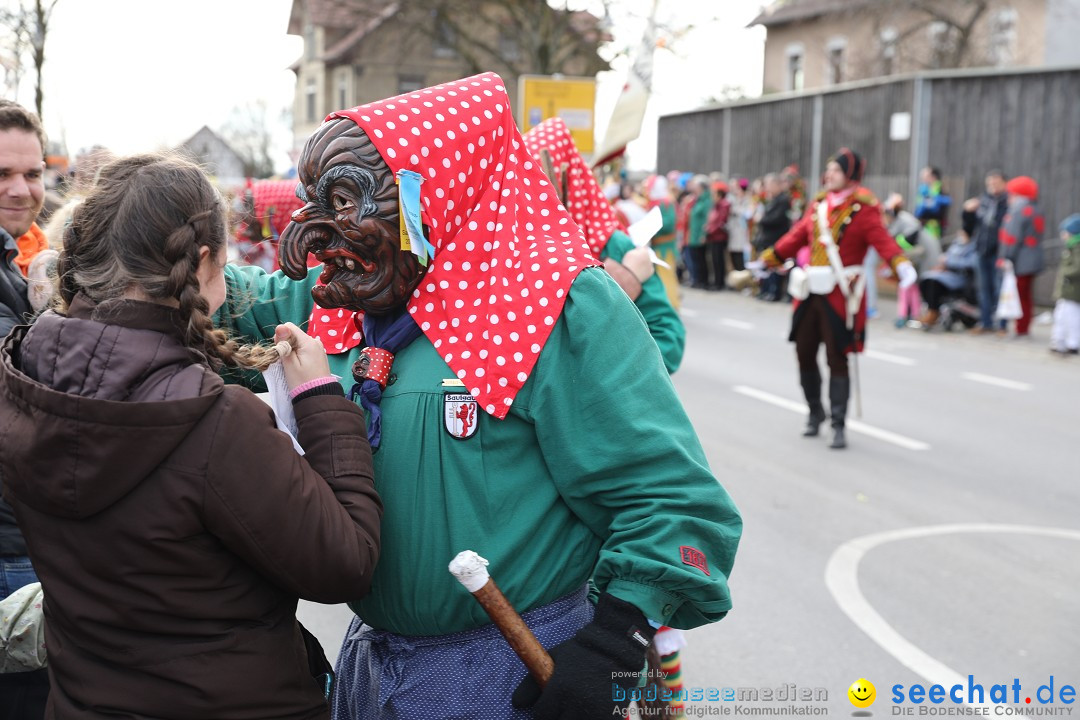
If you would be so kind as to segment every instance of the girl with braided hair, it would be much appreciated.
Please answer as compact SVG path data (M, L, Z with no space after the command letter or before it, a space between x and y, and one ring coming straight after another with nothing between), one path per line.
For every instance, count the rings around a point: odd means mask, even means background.
M212 325L210 317L224 302L226 226L222 201L201 170L186 160L164 155L143 155L113 161L73 214L59 262L61 310L43 313L32 327L16 327L0 349L0 431L6 451L0 459L5 495L13 506L45 593L51 717L321 718L328 716L324 686L316 686L303 632L294 618L298 597L332 604L366 595L379 552L382 505L373 485L371 454L363 416L330 374L323 346L289 323L272 330L277 346L240 345ZM289 438L277 430L271 410L247 389L223 384L219 368L263 369L280 359L289 385L305 457L296 453Z

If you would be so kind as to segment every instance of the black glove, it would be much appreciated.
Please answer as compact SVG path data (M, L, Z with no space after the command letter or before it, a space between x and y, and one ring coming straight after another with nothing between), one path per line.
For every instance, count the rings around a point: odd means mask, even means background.
M612 716L614 708L626 709L629 705L628 690L638 687L638 677L644 668L647 650L655 633L642 612L628 603L604 592L599 599L593 621L578 631L574 637L552 649L550 653L554 662L554 673L542 691L531 675L526 675L513 694L511 704L518 709L531 708L535 720L593 720Z

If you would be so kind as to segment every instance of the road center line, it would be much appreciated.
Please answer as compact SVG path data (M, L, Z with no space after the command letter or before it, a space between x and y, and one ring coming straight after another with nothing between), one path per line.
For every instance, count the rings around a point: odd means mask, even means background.
M916 360L910 358L874 350L866 350L863 354L870 359L874 359L892 363L904 366L913 366L917 364Z
M924 451L932 448L929 444L886 430L856 420L848 419L845 424L846 428L854 432L869 436L912 451ZM801 414L806 414L808 409L805 403L797 402L746 386L734 386L735 392L787 410Z
M953 524L910 528L868 535L848 541L835 550L828 561L825 571L825 584L839 607L852 622L892 657L932 685L940 685L947 688L957 685L966 686L967 678L931 656L897 632L870 604L860 590L858 580L858 567L864 555L875 547L892 542L944 535L982 533L999 534L1024 534L1080 541L1080 531L1066 529L1011 525L977 524ZM969 704L974 707L990 707L991 703Z
M1028 383L1010 380L982 374L978 373L966 372L960 375L965 379L990 385L1020 391L1029 391L1033 389L1032 385Z
M733 328L743 330L751 330L755 327L752 323L731 319L725 318L720 321L722 325Z

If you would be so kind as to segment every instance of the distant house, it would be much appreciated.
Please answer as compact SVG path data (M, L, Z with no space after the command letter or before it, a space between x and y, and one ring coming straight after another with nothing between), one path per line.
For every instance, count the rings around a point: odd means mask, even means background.
M1080 3L1075 0L934 0L930 3L901 0L779 0L770 4L751 24L767 28L763 86L766 93L827 87L845 82L936 69L963 67L993 67L1010 68L1073 65L1080 64Z
M180 145L177 149L198 161L210 175L214 177L219 186L227 188L242 185L245 180L245 164L240 155L223 139L208 127L204 126L190 138Z
M295 149L299 149L330 112L461 78L486 70L502 74L515 112L518 74L559 72L568 76L592 76L609 66L595 52L600 43L610 38L601 29L600 19L586 12L550 10L556 32L549 45L529 54L525 42L539 43L542 34L534 28L518 31L503 2L432 2L428 10L420 3L373 0L293 0L287 33L304 39L304 54L292 67L297 76L293 113ZM556 69L538 68L533 57L551 49L545 56ZM459 41L466 31L478 39L474 44Z

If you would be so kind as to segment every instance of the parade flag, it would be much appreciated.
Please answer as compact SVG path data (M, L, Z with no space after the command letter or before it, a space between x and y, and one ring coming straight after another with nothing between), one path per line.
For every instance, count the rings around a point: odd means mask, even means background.
M653 7L640 45L636 53L625 84L614 108L603 138L598 145L594 167L599 166L623 154L628 143L639 136L651 89L653 66L653 56L657 42L656 12L659 0L654 0Z

